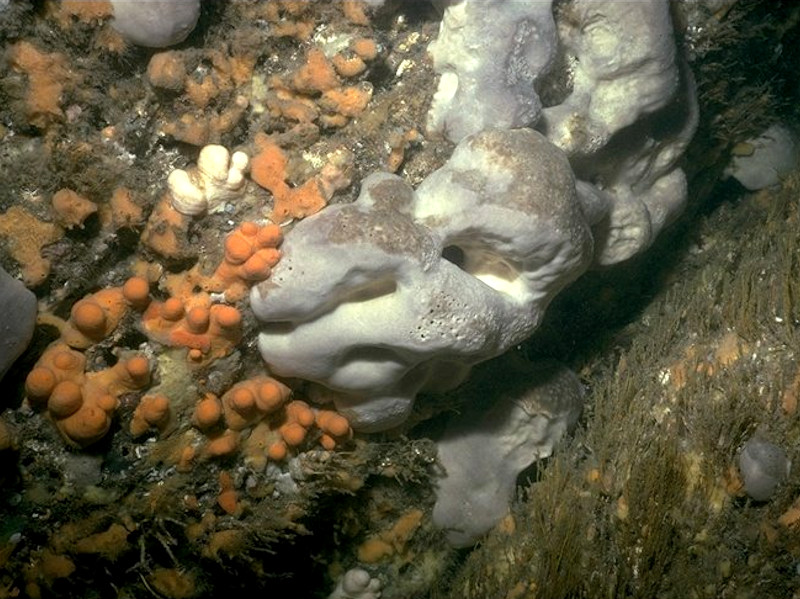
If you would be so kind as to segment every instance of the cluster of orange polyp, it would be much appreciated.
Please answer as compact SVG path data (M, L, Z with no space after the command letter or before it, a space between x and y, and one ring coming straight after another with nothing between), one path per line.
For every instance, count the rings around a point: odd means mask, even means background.
M230 455L240 450L253 465L262 466L267 460L282 461L293 451L314 439L324 448L330 450L351 437L352 431L346 419L332 410L316 409L297 399L291 399L291 390L278 381L268 377L256 377L236 384L219 398L210 393L197 403L192 423L210 439L203 449L205 457L214 457Z
M223 261L212 275L194 282L204 291L174 295L162 301L151 299L149 282L141 277L132 277L121 286L99 290L74 303L68 321L48 314L41 319L58 327L62 335L43 354L26 380L27 399L33 408L44 410L70 444L84 448L106 436L123 393L144 393L150 385L152 365L146 356L130 350L119 350L119 360L114 366L95 372L87 372L85 350L110 337L128 313L139 314L139 326L150 341L167 347L184 348L190 365L206 365L231 353L242 339L242 315L236 307L212 302L208 291L217 292L231 302L244 296L250 285L266 279L280 257L281 230L275 225L260 226L248 221L227 236ZM191 423L207 437L201 452L204 457L227 456L241 450L251 462L281 461L302 446L315 442L330 450L353 435L347 419L331 410L319 410L291 397L291 389L273 378L262 376L239 382L220 397L208 393L196 403ZM176 427L176 417L169 397L156 391L142 395L128 424L132 436L138 437L154 430L166 435ZM180 459L188 464L198 453L191 446Z
M119 360L114 366L95 372L86 372L86 357L81 351L108 336L117 326L127 311L144 309L149 299L149 286L144 279L132 278L124 286L102 290L79 301L73 306L69 320L61 323L61 338L48 347L26 379L26 390L29 403L36 409L45 409L66 440L73 445L85 447L101 439L108 431L121 394L143 390L150 384L151 366L146 356L130 351L122 351Z
M144 331L150 339L170 347L184 347L188 349L188 358L194 362L204 362L228 355L240 340L242 335L240 310L232 306L200 302L196 305L188 305L178 297L172 297L162 302L152 302L143 315L142 320Z

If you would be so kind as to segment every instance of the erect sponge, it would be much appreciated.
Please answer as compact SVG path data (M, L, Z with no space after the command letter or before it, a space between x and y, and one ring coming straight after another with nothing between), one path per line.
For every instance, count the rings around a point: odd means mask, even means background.
M67 380L78 382L82 379L85 363L85 357L79 352L72 350L64 344L58 343L49 347L40 358L36 365L27 376L25 386L29 401L36 407L42 406L46 402L56 386L61 382Z
M28 398L35 403L43 401L49 397L57 383L56 377L52 370L46 367L36 367L28 374L25 384L25 390Z
M285 459L288 453L288 449L286 445L283 441L276 441L269 446L267 453L269 459L276 462L281 461Z
M79 410L83 402L82 392L80 386L72 380L66 380L59 383L53 388L48 401L48 411L54 418L59 419L65 418L73 414Z
M212 394L207 394L203 399L199 401L195 409L193 423L202 430L209 429L217 424L222 416L222 407L218 398Z
M315 420L314 414L309 405L302 401L296 400L289 403L286 408L286 415L288 420L296 422L305 428L311 427Z
M123 295L127 303L136 310L142 310L147 307L149 300L149 284L147 280L142 277L130 277L124 284L122 289Z
M106 316L101 306L91 298L86 298L74 304L71 312L71 316L75 326L81 333L94 340L98 340L102 339L106 331Z
M351 430L349 423L345 417L331 410L320 410L317 414L316 421L319 428L325 432L335 437L343 437L349 435Z
M249 240L244 235L233 233L227 237L224 244L225 250L225 258L232 264L241 264L253 253L253 247Z
M277 247L281 243L283 235L280 227L275 224L270 224L260 227L256 235L257 242L258 246L263 248L270 247Z
M256 408L256 403L254 394L248 388L237 388L230 393L230 404L239 414L246 415L252 413Z
M212 314L216 323L223 329L233 329L237 327L241 324L242 317L240 311L233 306L220 305L215 307Z
M283 439L288 446L293 447L299 446L305 439L307 431L299 422L290 422L278 428Z
M141 390L150 383L150 365L148 359L141 355L134 355L128 358L123 357L112 367L92 372L85 372L86 359L84 355L61 342L55 342L48 347L26 379L26 390L29 402L35 407L47 408L47 412L69 444L85 447L101 439L110 428L112 415L118 406L117 397L124 393Z
M71 441L80 446L87 446L97 441L103 437L110 427L110 420L106 411L101 407L97 405L90 405L84 407L70 416L59 422L59 427L66 437Z
M143 356L139 355L128 359L125 363L125 368L133 384L137 386L143 386L149 383L150 375L150 365L148 359Z
M210 314L207 308L201 306L197 306L192 308L187 312L185 317L188 328L193 333L198 334L206 332L209 326Z
M227 430L210 441L205 448L205 453L210 457L215 457L231 455L237 450L239 442L239 434L235 431L231 430Z
M226 301L236 301L244 295L251 284L262 281L269 277L273 267L280 261L281 254L277 247L282 242L282 234L279 226L272 224L260 226L252 222L245 222L226 237L224 259L212 276L205 281L203 286L206 291L225 292Z
M283 404L287 396L287 388L273 380L267 380L258 387L257 398L257 403L260 410L267 414L275 410Z
M170 297L162 305L160 311L160 316L166 320L173 321L179 321L184 315L184 306L180 299L175 297Z
M126 297L125 287L112 287L102 289L79 300L72 306L70 319L61 327L61 338L63 342L74 348L85 349L105 338L116 328L132 304ZM127 293L132 294L129 287Z
M81 354L64 347L62 349L54 353L52 360L53 365L60 370L77 372L83 370L85 360Z
M156 428L162 432L168 426L170 419L170 404L168 398L160 393L155 395L145 395L140 401L133 415L130 425L130 432L135 437L142 435L152 428Z
M284 385L273 379L266 377L251 378L236 384L222 396L222 403L227 427L235 431L242 430L257 423L282 405L290 395L290 390Z

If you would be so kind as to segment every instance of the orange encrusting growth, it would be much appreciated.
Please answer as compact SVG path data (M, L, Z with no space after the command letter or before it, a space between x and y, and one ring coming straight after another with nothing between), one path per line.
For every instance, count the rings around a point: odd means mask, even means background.
M58 222L65 228L70 229L76 226L83 228L84 221L90 216L98 211L98 207L95 203L80 195L72 190L64 188L59 190L52 195L51 204L56 214Z
M326 205L330 196L325 193L325 189L319 176L313 177L297 188L290 187L285 180L288 160L281 148L266 135L259 132L256 136L255 142L258 151L251 161L251 177L257 184L271 192L274 198L274 204L272 213L270 217L274 222L281 223L297 218L303 218L319 211Z
M74 17L83 22L89 22L105 19L113 15L112 6L108 0L62 0L59 2L48 3L47 9L56 12L56 16L62 21L62 27L69 22L69 17Z
M151 86L179 94L173 105L177 112L175 117L161 123L161 132L179 141L199 146L220 142L221 136L231 131L245 115L248 104L247 90L242 89L252 78L258 55L248 50L219 49L205 48L198 56L207 67L202 74L190 75L194 51L171 50L157 53L152 56L147 67L147 80Z
M220 487L220 491L217 498L217 502L220 508L227 513L231 515L238 515L242 512L242 507L239 501L237 492L235 489L233 477L226 471L221 471L218 478Z
M344 85L339 77L355 78L367 71L367 63L375 59L378 53L378 46L374 41L366 38L359 38L350 43L350 47L328 58L320 48L313 47L306 52L305 62L291 76L285 77L277 75L269 79L270 95L267 101L271 115L308 125L315 121L326 127L343 127L353 118L363 113L372 96L372 85L365 80L355 85Z
M366 70L367 66L363 59L358 56L346 56L342 54L337 54L332 59L332 63L339 75L349 78L354 77L362 73Z
M239 434L235 431L229 429L224 431L219 435L212 437L205 447L205 454L209 457L218 457L229 456L236 452L239 446Z
M413 555L408 548L408 544L422 524L424 513L421 509L412 508L400 516L392 526L366 539L357 549L357 555L360 562L371 564L381 562L394 555L404 561L413 560Z
M10 46L8 53L8 62L13 71L26 73L28 80L28 88L26 96L26 116L29 123L37 128L45 129L64 119L64 113L60 105L66 89L74 83L75 75L71 70L67 57L60 53L45 53L28 41L20 41Z
M142 207L134 201L130 190L124 187L118 187L113 191L112 195L107 204L101 205L99 209L100 220L104 229L118 230L124 228L132 228L142 224L144 216Z
M183 53L179 51L171 50L156 53L150 59L147 68L147 77L151 85L155 87L176 91L180 91L184 86L184 82L187 75L186 70L186 66Z
M291 82L294 89L302 93L312 94L326 91L338 87L340 82L332 65L321 50L317 48L312 48L308 50L306 57L306 63L295 72L292 78Z
M320 101L320 106L325 110L335 116L354 117L360 115L366 108L372 97L372 86L369 84L362 84L339 88L331 89L324 92ZM331 119L329 122L334 126L338 124L339 120Z
M369 25L370 20L365 11L366 5L365 3L358 0L344 0L342 3L342 8L344 16L352 23L356 25L360 25L364 26Z
M181 260L193 255L188 239L188 229L192 218L182 214L173 208L171 202L171 194L165 193L152 212L141 235L141 240L144 245L154 252L168 259Z
M357 38L350 43L350 49L362 59L366 61L374 60L377 57L379 49L377 44L372 38Z
M29 287L33 288L44 282L50 273L50 260L42 256L42 248L59 240L64 234L63 229L54 224L41 221L32 214L19 206L13 206L0 216L0 237L4 238L6 247L10 255L19 263L24 284Z

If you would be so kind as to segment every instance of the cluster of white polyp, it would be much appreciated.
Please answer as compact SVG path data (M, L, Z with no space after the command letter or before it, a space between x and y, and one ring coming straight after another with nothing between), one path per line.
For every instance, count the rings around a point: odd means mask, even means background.
M168 179L172 207L182 214L189 216L218 212L224 209L225 202L240 196L244 193L246 181L245 174L249 166L249 156L240 150L231 154L224 146L213 144L203 147L199 154L196 167L186 170L177 168L171 172Z

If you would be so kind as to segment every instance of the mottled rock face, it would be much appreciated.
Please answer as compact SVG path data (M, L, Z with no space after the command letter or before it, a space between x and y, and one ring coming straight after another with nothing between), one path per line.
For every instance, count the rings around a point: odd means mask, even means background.
M141 46L155 48L167 47L181 42L189 35L196 25L200 12L200 0L110 0L113 8L114 17L112 25L122 36L132 43Z
M251 307L263 324L258 346L271 372L318 383L319 395L329 396L357 429L376 432L401 424L407 417L420 390L445 390L460 383L474 364L500 354L533 332L551 298L584 270L592 256L592 239L579 205L569 165L563 155L538 133L528 130L490 131L464 139L446 165L426 179L416 192L396 176L379 173L365 179L357 202L330 207L303 221L288 233L282 247L283 256L269 280L252 290Z

